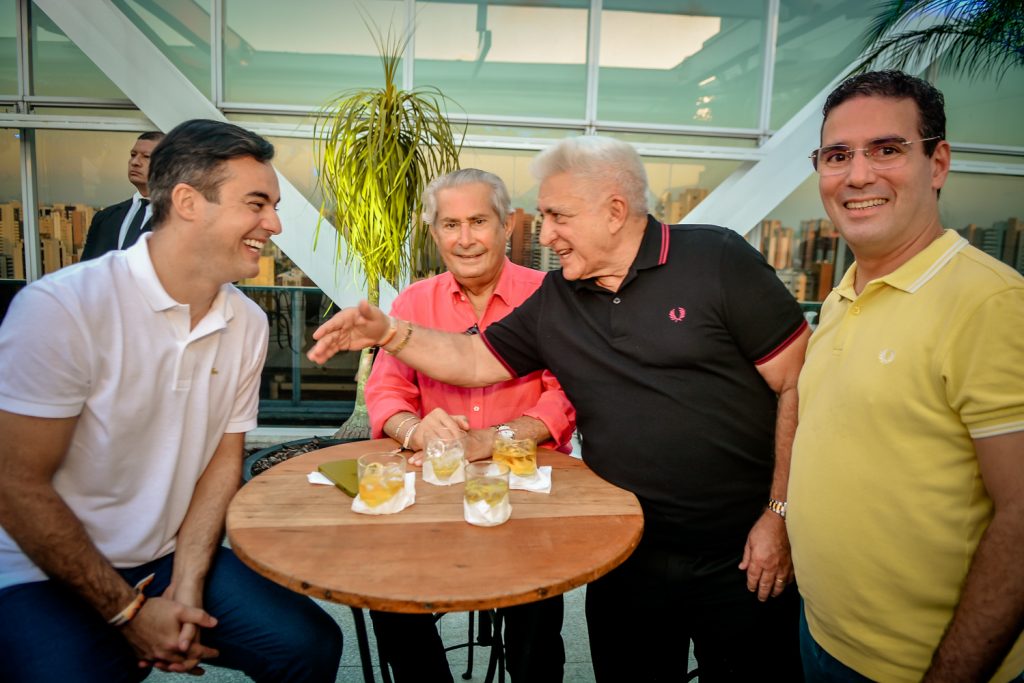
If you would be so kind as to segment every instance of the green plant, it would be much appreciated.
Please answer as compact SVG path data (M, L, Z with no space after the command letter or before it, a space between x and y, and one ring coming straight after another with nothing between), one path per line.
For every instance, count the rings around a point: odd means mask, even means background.
M458 169L463 131L457 143L446 114L450 99L434 86L403 90L396 85L400 60L409 40L374 32L384 71L383 88L349 90L332 99L319 111L314 128L319 182L325 196L320 216L331 215L336 230L334 247L337 260L349 266L356 258L363 270L368 301L377 306L382 279L398 290L414 266L428 259L433 243L420 219L422 190L433 177ZM360 354L355 409L335 437L369 437L369 426L363 389L372 364L372 352L369 348ZM314 245L315 249L321 226L318 222Z
M973 78L983 78L992 74L998 79L1010 68L1024 66L1024 3L1020 0L892 0L881 5L881 10L864 36L868 50L855 68L855 72L865 71L883 64L887 67L906 70L913 64L936 64L942 73L966 74ZM941 22L922 28L910 28L913 21L930 16L941 18Z

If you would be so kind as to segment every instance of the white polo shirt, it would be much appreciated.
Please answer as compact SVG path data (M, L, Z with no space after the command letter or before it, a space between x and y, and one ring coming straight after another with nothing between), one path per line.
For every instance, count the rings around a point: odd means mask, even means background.
M256 426L260 376L268 344L268 325L264 312L231 284L223 285L206 316L191 331L189 307L176 302L161 286L150 259L147 233L130 249L62 269L29 285L16 296L0 329L0 409L19 414L49 418L79 417L66 458L54 476L54 487L84 525L95 546L117 567L137 566L171 552L197 483L224 433L246 432ZM46 578L0 528L0 588Z

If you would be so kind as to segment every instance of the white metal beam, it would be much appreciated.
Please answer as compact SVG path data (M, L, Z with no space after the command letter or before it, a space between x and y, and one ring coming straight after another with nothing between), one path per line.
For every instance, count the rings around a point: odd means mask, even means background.
M225 121L225 117L146 37L110 0L35 0L37 4L110 80L157 126L165 131L188 119L201 118ZM332 239L321 238L319 249L313 251L313 233L320 212L278 171L282 195L279 213L284 229L273 241L339 306L350 306L365 296L360 285L362 275L335 261ZM396 294L386 283L382 283L381 300L385 306Z
M683 219L687 223L713 224L731 228L743 235L758 227L764 218L814 172L808 154L819 145L819 133L822 121L821 109L828 95L851 70L852 66L842 72L817 94L759 149L764 153L761 160L751 165L744 164L714 190ZM923 27L939 21L939 17L921 17L910 26ZM919 73L929 65L922 63L908 70L913 73ZM908 25L901 25L898 30L903 30Z

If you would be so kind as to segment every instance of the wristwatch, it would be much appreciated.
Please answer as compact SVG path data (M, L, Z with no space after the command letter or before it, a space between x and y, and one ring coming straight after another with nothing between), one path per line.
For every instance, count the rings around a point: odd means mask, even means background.
M496 427L498 437L506 439L515 439L515 432L511 426L507 424L501 424Z
M786 519L787 509L787 501L782 501L774 499L770 499L767 508L781 516L784 521Z

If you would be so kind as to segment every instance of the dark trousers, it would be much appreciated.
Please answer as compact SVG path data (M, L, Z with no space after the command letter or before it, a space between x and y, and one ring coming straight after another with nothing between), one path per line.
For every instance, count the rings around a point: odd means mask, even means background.
M504 637L507 669L511 679L531 683L562 682L565 656L561 632L563 617L563 599L560 595L546 600L500 609L504 625ZM396 683L447 683L453 680L442 641L436 627L434 616L429 614L405 614L370 611L374 632L379 646L390 665Z
M219 650L220 656L208 663L243 671L255 681L319 683L336 681L342 648L342 635L336 622L311 600L264 579L242 564L228 548L219 548L208 575L204 593L204 609L219 620L216 627L201 630L201 642ZM0 661L3 667L0 679L8 683L109 683L142 681L151 670L138 668L138 660L124 636L72 590L52 580L11 586L0 592ZM174 553L144 565L119 571L131 585L153 572L156 576L145 592L150 596L160 595L170 583Z
M592 660L597 683L618 683L622 681L684 681L690 640L694 643L700 683L734 683L738 681L781 681L797 683L803 680L799 650L799 599L795 585L763 604L746 587L746 574L737 568L742 556L742 544L736 549L697 555L643 540L635 552L622 565L586 588L586 611Z

